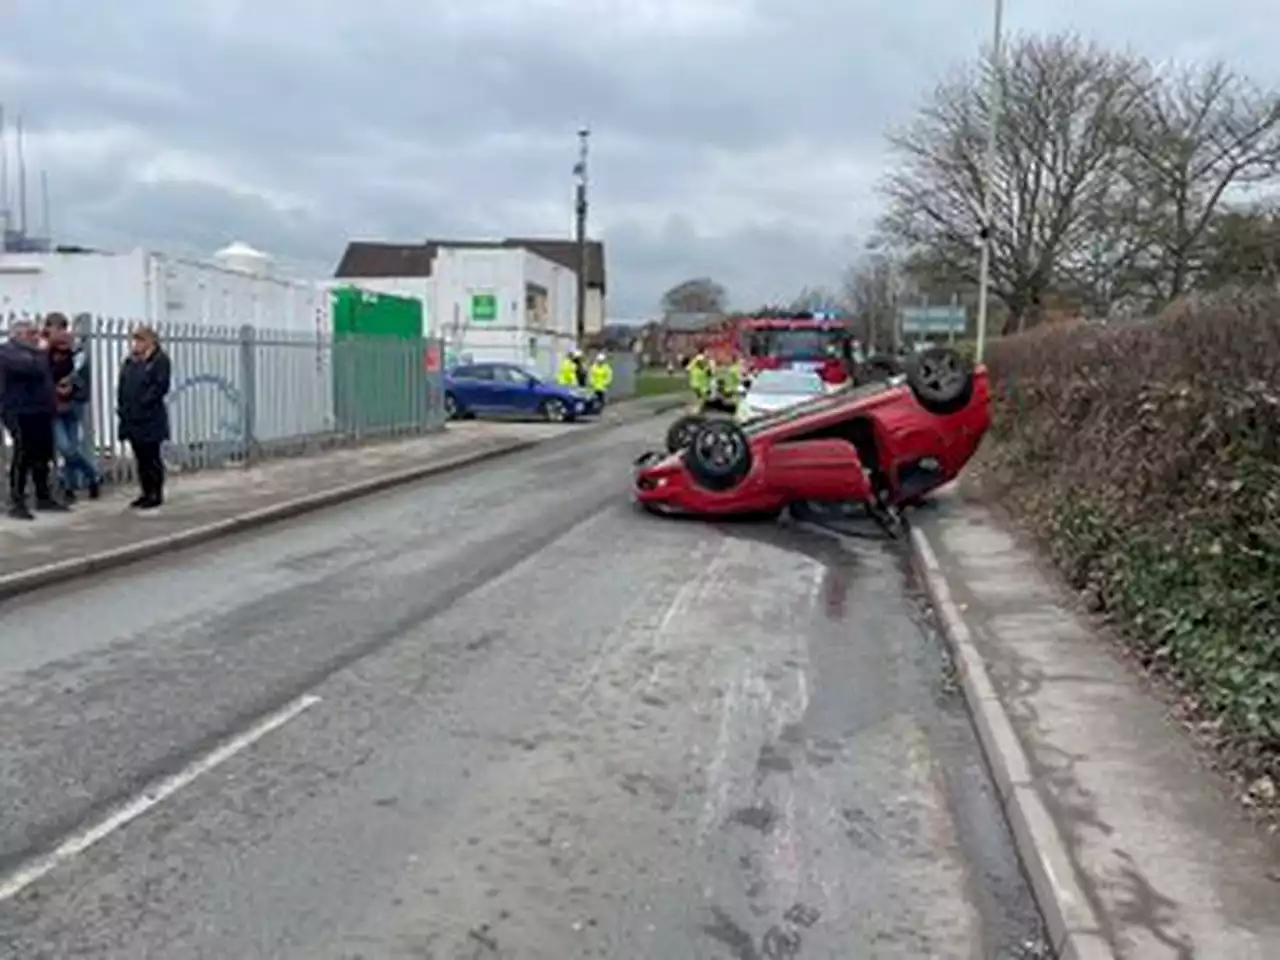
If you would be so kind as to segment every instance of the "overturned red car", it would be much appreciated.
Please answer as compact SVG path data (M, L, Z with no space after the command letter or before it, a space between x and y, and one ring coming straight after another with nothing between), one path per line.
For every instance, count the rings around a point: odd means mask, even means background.
M896 520L899 510L956 478L977 449L991 422L989 381L985 367L975 367L956 351L933 347L907 360L900 371L830 393L742 424L723 419L682 418L670 429L667 453L648 453L637 459L633 494L640 505L652 512L701 516L776 515L792 503L863 503L878 518Z

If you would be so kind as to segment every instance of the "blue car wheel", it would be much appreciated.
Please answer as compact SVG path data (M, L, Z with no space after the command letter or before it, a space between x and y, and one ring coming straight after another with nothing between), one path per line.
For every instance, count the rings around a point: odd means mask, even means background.
M548 398L541 406L541 413L544 419L550 422L566 422L574 418L565 402L556 398Z

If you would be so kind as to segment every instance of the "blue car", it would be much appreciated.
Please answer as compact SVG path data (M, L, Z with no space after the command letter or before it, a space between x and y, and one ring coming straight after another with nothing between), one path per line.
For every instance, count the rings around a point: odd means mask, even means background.
M452 419L482 416L539 417L550 422L570 422L595 412L594 397L587 391L544 381L517 365L506 363L473 363L455 367L445 374L445 404L447 416Z

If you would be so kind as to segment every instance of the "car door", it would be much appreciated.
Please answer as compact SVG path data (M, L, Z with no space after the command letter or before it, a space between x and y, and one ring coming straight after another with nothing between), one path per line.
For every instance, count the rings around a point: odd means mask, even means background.
M456 368L451 377L455 391L463 408L472 412L490 412L495 408L494 395L494 373L492 365L482 364L474 364Z
M508 413L519 414L528 412L531 408L530 399L533 393L531 389L528 375L518 368L508 365L494 365L493 395L495 406Z

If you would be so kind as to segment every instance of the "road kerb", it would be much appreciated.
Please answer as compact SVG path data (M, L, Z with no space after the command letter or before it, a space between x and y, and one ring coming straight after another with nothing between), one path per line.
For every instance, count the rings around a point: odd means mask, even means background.
M936 555L924 531L914 527L910 531L913 564L928 595L953 658L964 695L1014 839L1015 845L1059 960L1115 960L1119 956L1106 939L1101 922L1079 883L1068 848L1032 780L1029 761L1008 715L998 696L970 631L954 600Z

